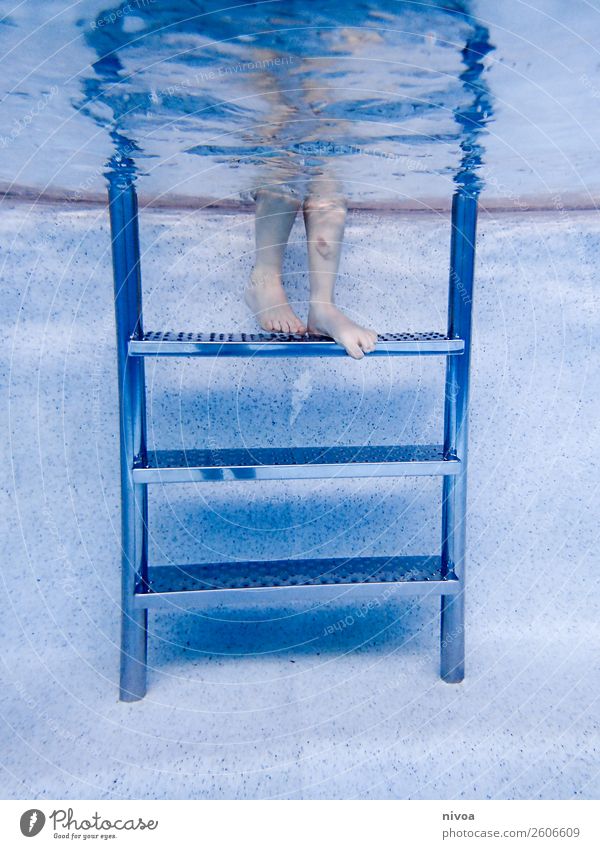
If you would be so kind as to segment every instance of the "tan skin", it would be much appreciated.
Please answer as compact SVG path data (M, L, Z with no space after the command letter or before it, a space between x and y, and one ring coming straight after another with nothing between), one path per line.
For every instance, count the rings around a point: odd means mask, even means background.
M245 293L246 302L264 330L289 334L312 334L332 337L353 358L360 359L375 349L377 338L375 331L356 324L337 308L334 302L334 291L342 247L346 215L346 203L333 180L322 178L313 182L303 203L283 187L275 186L259 190L256 195L255 231L256 235L256 256L250 284ZM283 286L282 275L283 257L292 227L302 205L307 241L310 286L310 305L306 326L297 316L289 303Z
M265 331L298 334L308 333L332 337L351 356L357 359L374 350L377 339L375 331L355 323L337 308L333 299L343 240L347 206L340 183L333 175L322 171L313 173L307 189L300 189L302 181L296 159L282 155L280 163L269 162L265 185L256 192L255 236L256 240L255 264L245 296L246 303ZM252 77L252 83L270 107L269 117L261 122L257 142L268 138L286 148L286 139L301 137L309 141L320 138L321 131L344 137L348 131L343 122L324 126L317 103L336 100L336 89L329 89L325 74L318 74L316 82L307 81L294 72L305 69L305 61L291 56L291 62L279 67L277 73L263 73ZM294 313L285 293L282 277L283 258L293 224L301 207L306 231L310 285L310 305L306 324ZM273 59L276 55L263 50L255 56L259 60ZM318 57L314 61L320 70L324 70L325 57Z

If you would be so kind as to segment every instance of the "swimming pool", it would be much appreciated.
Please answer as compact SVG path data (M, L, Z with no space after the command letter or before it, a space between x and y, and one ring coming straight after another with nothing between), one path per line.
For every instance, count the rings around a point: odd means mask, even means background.
M197 199L235 206L246 201L269 167L288 169L298 175L332 164L343 180L351 204L373 207L436 206L449 197L465 163L484 181L489 202L514 208L523 197L532 205L550 205L558 192L564 202L587 206L595 201L599 179L592 168L597 148L590 108L596 107L594 34L600 29L596 11L583 3L567 9L552 2L539 11L514 0L497 9L491 2L356 2L340 8L338 3L268 2L223 8L216 2L184 0L167 4L144 0L114 5L85 0L68 8L59 0L44 3L44 21L29 4L6 10L0 29L6 116L0 179L6 189L87 199L103 194L106 164L115 154L133 159L142 195L168 203ZM31 68L29 55L44 57Z
M210 619L167 614L154 624L152 697L131 713L114 700L120 595L117 564L119 492L113 301L104 171L115 150L110 82L95 70L92 21L120 10L106 1L69 3L31 1L8 7L0 27L4 116L0 177L14 197L3 202L2 228L7 416L4 499L10 549L2 567L6 591L4 717L10 728L2 790L6 798L60 798L462 798L599 798L596 762L598 677L592 658L600 595L589 590L597 559L598 397L599 350L597 281L600 229L595 211L556 214L562 203L592 207L598 192L596 90L598 15L586 2L476 2L470 12L490 35L482 73L494 113L480 127L482 204L515 211L480 215L471 453L469 670L462 693L437 683L432 605L336 606L300 616L297 607L224 611ZM353 444L396 439L437 441L437 377L428 358L416 358L408 372L379 357L362 365L343 357L302 367L301 361L229 361L208 370L165 358L148 372L151 437L155 445L262 445L267 427L273 443L326 444L329 438ZM140 197L175 209L145 209L142 224L147 327L256 330L239 292L251 272L252 216L239 213L256 164L211 161L211 154L187 150L206 141L200 122L173 127L135 109L119 122L123 137L134 141ZM151 504L152 559L195 562L246 558L377 556L385 550L410 555L433 549L441 531L432 517L439 490L390 480L387 485L273 482L266 487L225 482L199 510L197 484L158 494ZM367 211L349 216L340 281L340 304L382 331L440 326L444 323L449 215ZM354 206L437 207L448 203L460 155L456 125L436 109L436 125L455 135L427 149L432 172L404 169L384 156L336 153L335 161L375 175L378 191L368 198L354 178ZM427 67L446 58L455 76L444 94L466 104L457 79L466 69L459 50L445 52L420 30ZM304 297L305 242L302 234L290 244L288 274L294 298ZM121 46L117 52L127 71L145 68L144 48ZM152 74L173 86L177 80L167 53ZM218 75L211 88L242 84L242 70ZM146 57L161 56L162 42L154 36ZM132 4L124 30L141 26ZM95 81L106 102L85 91ZM198 212L205 197L221 208ZM181 74L206 73L190 64ZM398 192L388 202L382 188Z

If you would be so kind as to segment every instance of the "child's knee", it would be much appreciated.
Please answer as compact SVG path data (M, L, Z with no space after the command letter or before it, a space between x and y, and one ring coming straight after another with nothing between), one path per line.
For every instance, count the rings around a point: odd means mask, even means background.
M275 185L261 188L256 191L255 196L257 203L263 202L280 205L292 210L298 210L301 204L300 198L287 187L283 185Z
M310 213L320 214L330 220L344 220L347 212L347 201L343 196L323 197L308 195L303 204L305 212Z
M323 198L308 197L304 203L304 211L306 218L310 220L310 230L311 238L319 254L326 260L332 258L339 249L339 243L345 222L347 207L345 199L341 197Z

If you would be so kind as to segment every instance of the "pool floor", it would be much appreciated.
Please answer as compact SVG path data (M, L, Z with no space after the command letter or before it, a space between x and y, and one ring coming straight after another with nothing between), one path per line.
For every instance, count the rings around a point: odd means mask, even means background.
M597 591L599 387L597 286L592 275L600 255L600 222L589 212L481 214L476 288L470 485L467 674L463 684L451 687L438 680L438 598L333 604L312 609L248 607L151 616L150 691L144 702L126 706L118 699L119 581L118 429L112 291L107 218L104 209L14 205L0 222L7 255L2 295L9 330L1 344L8 399L2 496L10 550L2 568L9 605L1 627L5 646L1 711L8 723L0 788L4 798L597 798L599 790L597 697L600 681L595 651L600 596ZM399 362L335 360L147 363L151 440L163 445L259 445L269 433L275 443L318 444L330 432L349 445L369 440L436 441L441 367L428 358ZM154 562L328 556L427 553L438 541L435 481L370 482L224 483L218 493L199 484L171 488L154 498L151 551ZM252 217L211 212L191 215L154 210L141 213L148 328L197 331L253 332L239 295L251 265ZM443 329L448 223L447 215L350 215L339 287L339 303L384 333ZM300 228L293 235L286 277L300 311L306 291L304 244Z

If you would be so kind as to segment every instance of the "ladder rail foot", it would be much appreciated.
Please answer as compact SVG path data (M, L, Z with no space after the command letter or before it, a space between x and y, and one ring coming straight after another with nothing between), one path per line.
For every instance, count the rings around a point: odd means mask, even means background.
M148 615L146 610L136 610L132 611L123 611L122 624L121 655L119 700L125 702L133 702L143 699L147 691L147 663Z
M460 683L465 677L465 630L464 607L464 588L463 591L454 595L442 595L441 600L440 660L440 677L447 683Z

